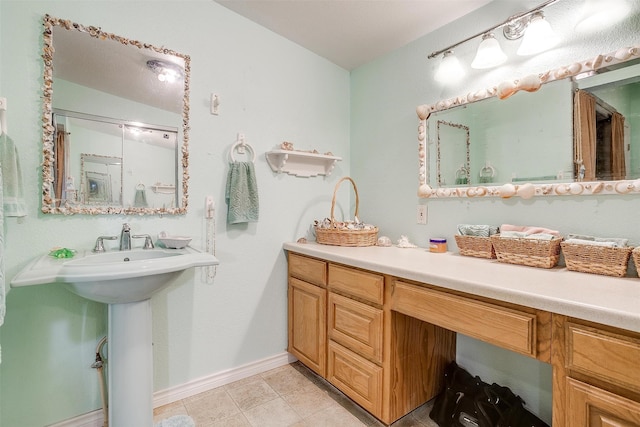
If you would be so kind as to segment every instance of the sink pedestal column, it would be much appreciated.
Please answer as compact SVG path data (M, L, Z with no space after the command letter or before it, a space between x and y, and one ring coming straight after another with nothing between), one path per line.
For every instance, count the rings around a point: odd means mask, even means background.
M143 301L123 304L109 304L108 311L108 371L109 425L120 427L153 427L153 363L152 340L152 314L150 298Z

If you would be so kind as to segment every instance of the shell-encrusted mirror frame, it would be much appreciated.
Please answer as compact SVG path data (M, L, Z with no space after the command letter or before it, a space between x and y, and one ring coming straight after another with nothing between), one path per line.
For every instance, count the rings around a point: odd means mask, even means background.
M517 184L507 183L502 185L446 188L432 188L428 183L428 162L427 120L432 113L493 97L504 99L521 90L533 92L539 89L543 84L575 76L579 74L626 62L640 57L640 45L618 49L612 53L598 55L591 59L565 66L539 74L529 75L517 80L503 82L496 86L470 93L466 95L439 101L435 104L418 106L416 110L419 119L418 130L419 180L418 198L485 197L496 197L509 198L515 196L527 199L537 196L578 196L606 194L640 194L640 179L632 180L555 183L527 183Z
M42 172L43 176L42 199L42 212L48 214L84 214L95 215L99 214L170 215L186 214L188 205L189 165L189 96L190 56L176 52L170 49L136 41L103 31L99 27L87 26L67 20L56 18L46 14L43 20L43 50L42 57L44 62L42 122L43 134L43 157ZM74 205L67 203L63 206L57 206L52 195L52 188L54 180L54 127L52 123L53 59L54 52L53 39L53 30L55 26L86 33L93 37L104 40L112 40L141 49L148 49L158 53L177 56L184 60L184 84L182 121L183 139L181 147L182 187L181 206L173 208L152 208L113 206L90 206Z

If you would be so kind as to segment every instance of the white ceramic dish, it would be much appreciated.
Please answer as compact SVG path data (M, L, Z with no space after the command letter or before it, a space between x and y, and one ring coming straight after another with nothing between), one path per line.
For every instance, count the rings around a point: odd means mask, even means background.
M175 249L180 249L184 248L189 244L192 239L191 237L181 236L173 236L165 235L161 237L159 235L158 239L166 248Z

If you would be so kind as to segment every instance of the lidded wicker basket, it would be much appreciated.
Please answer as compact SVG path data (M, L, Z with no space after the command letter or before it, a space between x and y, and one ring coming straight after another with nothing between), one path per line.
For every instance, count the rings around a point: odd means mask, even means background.
M341 246L372 246L377 244L378 227L366 229L350 229L342 227L335 219L334 213L336 201L337 192L341 183L347 180L350 181L355 192L355 217L358 217L359 209L359 197L357 187L354 181L349 177L343 177L336 184L333 195L330 214L331 228L315 227L317 243L321 244Z

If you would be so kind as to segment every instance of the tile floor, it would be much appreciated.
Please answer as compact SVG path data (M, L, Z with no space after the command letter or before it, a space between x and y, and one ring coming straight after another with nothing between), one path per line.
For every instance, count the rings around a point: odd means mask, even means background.
M188 415L195 421L196 427L377 427L384 425L346 397L334 387L298 362L295 362L182 400L154 409L154 422L176 415ZM430 401L394 423L392 427L438 427L428 416L431 405Z

